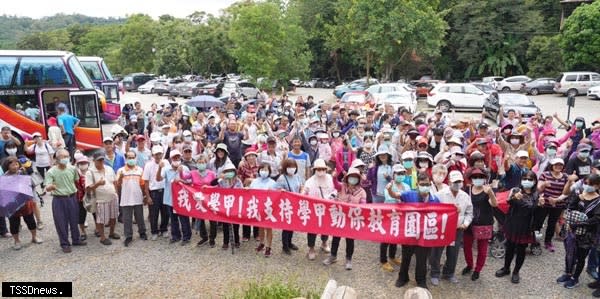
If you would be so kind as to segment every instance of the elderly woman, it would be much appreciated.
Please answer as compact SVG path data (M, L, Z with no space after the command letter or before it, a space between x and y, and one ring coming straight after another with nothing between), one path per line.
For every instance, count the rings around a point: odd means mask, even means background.
M17 211L13 215L9 217L9 222L10 232L14 240L13 249L20 250L22 246L19 236L20 220L23 218L32 236L32 243L36 244L40 244L43 242L41 238L37 237L36 232L36 224L33 211L34 207L33 199L29 199L24 206ZM2 167L5 176L19 175L21 166L17 158L13 157L8 157L2 162ZM28 186L23 187L32 188L31 182Z
M336 191L333 183L333 179L331 175L327 173L328 168L324 160L320 159L316 159L313 166L314 175L307 180L304 187L303 194L313 197L328 200L334 199L336 196ZM307 234L309 251L308 254L308 260L314 260L316 256L315 248L316 234ZM321 250L329 254L330 250L327 244L328 236L324 235L321 235L322 244L321 246Z
M266 163L262 163L259 168L259 177L253 180L249 187L252 189L275 190L277 186L276 182L270 178L272 170L270 164ZM266 258L271 256L272 238L273 236L272 232L272 228L258 228L259 233L258 237L259 241L259 245L256 249L257 252L261 252L264 248L265 250L264 254Z
M288 158L283 160L281 164L280 175L277 180L278 188L289 192L296 193L302 193L302 180L298 174L298 167L296 161ZM291 250L298 250L298 247L292 243L293 231L284 230L282 233L282 246L284 254L291 255Z

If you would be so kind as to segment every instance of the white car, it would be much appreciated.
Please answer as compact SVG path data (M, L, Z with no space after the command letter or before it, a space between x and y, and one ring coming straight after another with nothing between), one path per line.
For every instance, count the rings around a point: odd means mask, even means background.
M436 107L445 112L449 112L452 108L475 109L481 111L486 100L490 95L478 88L474 84L468 83L442 83L435 86L429 93L427 100L428 105Z
M158 80L151 80L138 87L138 92L142 94L147 94L154 93L154 86L157 81Z
M592 99L596 100L600 99L600 85L596 86L595 86L588 89L587 96Z
M370 93L374 98L377 104L380 104L380 101L387 97L391 93L397 94L398 93L405 93L407 94L416 101L416 90L412 88L408 84L404 83L385 83L373 85L365 90Z
M397 111L399 107L404 107L413 113L415 113L417 109L417 101L416 97L414 93L398 92L390 92L383 95L377 102L378 105L391 105L394 109L394 111Z
M514 91L520 91L521 87L522 87L522 83L526 83L532 79L526 76L512 76L514 77L509 77L505 78L497 83L496 88L497 90L505 92Z

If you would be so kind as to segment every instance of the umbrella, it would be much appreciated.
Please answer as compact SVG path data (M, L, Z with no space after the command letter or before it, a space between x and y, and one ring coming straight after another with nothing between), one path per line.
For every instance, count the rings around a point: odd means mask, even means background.
M194 97L185 103L186 105L194 107L201 108L220 107L224 105L222 101L212 96L208 95L200 95L202 96L198 96Z
M33 197L32 182L30 176L20 175L2 175L0 178L0 216L5 217L9 217L21 208L29 200Z

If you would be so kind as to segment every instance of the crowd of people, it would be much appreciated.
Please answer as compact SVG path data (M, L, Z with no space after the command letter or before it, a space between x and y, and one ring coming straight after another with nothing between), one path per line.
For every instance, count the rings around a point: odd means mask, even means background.
M184 105L154 105L146 112L138 102L124 112L119 123L103 141L104 149L90 158L65 146L74 136L65 136L65 142L49 142L36 133L27 148L3 129L1 139L4 175L29 174L23 165L28 158L18 157L21 152L35 161L35 173L43 177L42 189L51 195L54 222L62 250L66 253L90 240L85 224L87 215L92 212L95 225L92 232L100 243L107 246L122 238L116 231L116 226L123 225L123 245L127 247L136 239L156 241L163 237L173 244L189 245L195 229L200 237L196 246L217 247L217 233L222 231L221 248L240 247L241 243L256 240L256 252L268 257L274 254L273 246L280 246L283 254L290 255L301 246L293 231L282 231L280 245L273 244L273 229L245 226L241 225L193 219L174 212L170 185L174 182L237 188L285 190L327 200L358 204L445 203L455 205L459 214L455 241L446 247L434 248L394 244L380 244L381 271L392 272L399 268L396 286L403 287L409 280L409 268L413 255L416 260L415 280L418 286L439 285L441 280L458 283L457 275L469 275L474 282L484 270L494 223L499 223L506 240L505 265L494 273L498 277L509 276L512 283L520 283L519 272L526 258L528 247L543 246L549 255L556 250L554 240L564 240L566 255L564 273L557 273L557 281L569 289L577 286L584 267L597 280L590 284L594 297L600 297L598 250L600 231L600 119L588 125L580 116L570 124L553 115L537 114L526 120L510 109L495 130L483 118L457 119L452 112L415 113L402 107L397 110L388 105L359 107L341 104L316 103L312 97L290 100L285 94L282 98L263 96L253 105L240 105L240 100L233 97L222 108L198 109ZM3 237L14 236L15 249L21 249L18 233L20 217L24 219L35 243L42 243L35 232L42 223L38 213L40 198L34 198L30 213L18 213L10 217L10 234L6 229L5 219L0 221ZM306 234L307 260L315 260L320 252L326 254L323 265L336 264L341 238L320 234L317 248L317 234ZM346 237L344 268L351 271L355 241ZM510 209L505 215L497 208L503 191ZM467 265L456 270L461 248ZM535 234L545 225L545 234L539 242ZM148 207L149 230L145 224L144 205ZM134 236L134 223L138 234Z

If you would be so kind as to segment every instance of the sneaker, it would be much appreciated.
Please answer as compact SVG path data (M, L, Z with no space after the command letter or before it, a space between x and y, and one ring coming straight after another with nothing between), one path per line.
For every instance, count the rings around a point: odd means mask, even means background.
M146 233L142 233L141 235L140 233L140 239L144 240L148 240L148 237Z
M381 268L385 271L388 272L392 272L394 271L394 267L388 262L387 262L383 264L382 264Z
M158 234L152 234L151 239L152 241L156 241L158 238Z
M22 249L23 246L22 246L21 242L15 242L13 246L14 251L15 250L19 250Z
M480 275L479 275L480 273L476 271L474 271L471 276L471 280L474 281L478 280Z
M110 233L109 238L117 240L121 238L119 234L115 233L112 234L111 235Z
M84 227L87 228L88 226L88 224L86 220L84 223Z
M431 277L431 284L435 286L438 286L440 282L439 278L435 277Z
M170 238L170 237L168 233L169 232L163 232L162 235L164 238Z
M12 236L13 235L8 232L5 233L0 235L0 237L5 238L11 238Z
M503 268L499 269L499 270L495 272L495 276L499 278L502 277L503 277L510 274L510 270Z
M330 250L331 252L329 245L328 247L327 243L323 243L321 246L321 250L326 253L330 253Z
M447 278L451 283L456 284L458 283L458 280L456 276L454 275L451 276Z
M32 243L37 244L41 244L43 243L43 239L37 236L35 236L37 237L32 239Z
M397 258L391 258L393 259L388 259L389 262L395 265L400 266L401 264L401 259Z
M552 243L545 243L545 247L548 251L553 252L555 252L555 249Z
M80 236L80 240L83 241L87 240L87 235L85 234L81 234Z
M574 278L572 278L564 284L564 287L568 289L572 289L579 285L579 280Z
M100 243L104 245L108 245L107 246L112 244L111 240L107 238L108 239L101 240Z
M182 246L184 246L190 243L190 240L182 240L180 244Z
M271 250L271 248L270 247L266 247L265 250L264 256L268 258L269 257L272 255Z
M403 287L404 286L408 283L408 280L402 281L404 280L397 279L395 283L395 286L399 288Z
M511 282L515 284L518 284L520 280L519 273L515 272L514 271L511 277Z
M132 241L132 238L126 238L124 241L124 246L127 247L129 246Z
M461 273L462 273L463 276L466 275L470 274L472 270L472 268L468 266L464 268Z
M261 243L255 248L256 252L260 252L264 249L265 245L262 243Z
M72 251L71 247L69 246L66 246L62 247L63 254L64 253L71 253Z
M586 271L594 280L598 280L599 276L597 271L593 270L588 268L587 270L586 268Z
M177 239L171 239L169 242L169 244L173 244L178 242L181 240Z
M216 247L216 243L214 241L210 242L212 241L209 241L209 247L211 248L215 248Z
M201 239L197 244L196 246L200 247L204 245L206 245L206 244L208 241L208 239Z
M337 262L337 258L334 256L330 256L332 255L328 256L325 260L324 259L322 263L325 265L330 265Z
M43 230L44 227L44 223L42 221L38 221L37 224L37 226L36 224L38 230Z
M229 245L227 244L223 244L222 246L222 250L227 250L229 247Z
M571 278L571 276L567 274L564 274L562 275L558 278L557 278L556 282L560 284L562 284L570 280Z
M593 297L596 298L600 298L600 289L596 289L592 294Z
M308 259L311 260L315 260L316 258L316 253L314 249L309 249L309 251L307 255Z
M352 264L351 260L347 259L345 265L345 270L352 270Z
M94 232L95 237L100 237L101 236L99 232L97 231Z
M290 249L296 251L300 249L294 244L290 244L289 250Z

